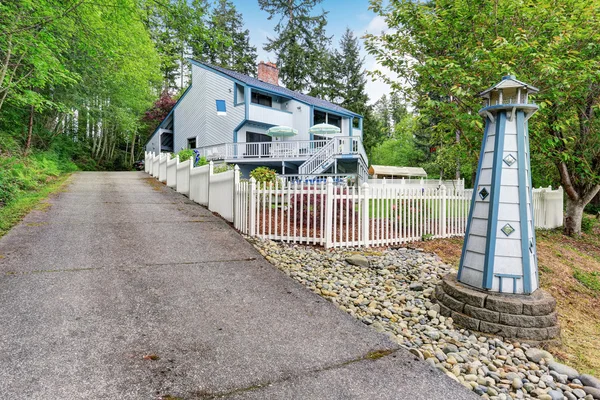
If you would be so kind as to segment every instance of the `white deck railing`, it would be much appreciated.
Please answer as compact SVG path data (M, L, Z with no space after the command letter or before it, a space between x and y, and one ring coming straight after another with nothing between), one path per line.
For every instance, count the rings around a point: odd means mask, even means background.
M367 158L360 137L334 137L329 140L289 141L255 142L249 143L226 143L198 148L200 155L205 157L209 160L230 160L253 159L281 159L285 160L292 159L303 160L307 159L320 150L328 143L332 140L336 141L335 153L338 155L361 155L366 162Z

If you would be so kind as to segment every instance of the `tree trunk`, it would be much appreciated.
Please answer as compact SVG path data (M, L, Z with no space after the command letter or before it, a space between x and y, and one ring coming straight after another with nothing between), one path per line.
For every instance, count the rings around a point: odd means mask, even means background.
M581 234L581 228L582 224L583 212L585 205L581 200L572 200L567 195L566 215L564 225L564 233L570 236L579 235Z
M135 147L136 137L136 133L133 133L133 135L130 152L130 160L131 158L129 165L132 165L136 160L134 159L135 155Z
M31 145L31 141L32 135L34 116L34 112L35 110L33 105L31 105L30 109L30 113L28 125L28 131L26 143L24 151L24 156L27 156L29 150Z

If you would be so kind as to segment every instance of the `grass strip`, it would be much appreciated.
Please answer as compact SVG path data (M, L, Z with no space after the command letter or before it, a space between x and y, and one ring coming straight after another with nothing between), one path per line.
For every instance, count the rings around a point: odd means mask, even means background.
M51 194L56 192L65 184L66 180L70 177L71 173L66 173L49 182L38 190L23 192L19 194L3 207L0 207L0 238L4 236L11 228L17 224L32 210L40 207L40 202L45 199Z

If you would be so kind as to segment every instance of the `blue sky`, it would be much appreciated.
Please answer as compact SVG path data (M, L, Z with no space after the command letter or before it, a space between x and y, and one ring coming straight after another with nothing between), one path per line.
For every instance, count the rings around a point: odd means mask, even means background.
M387 28L383 19L375 15L369 8L369 0L324 0L318 7L328 12L327 35L334 36L332 40L336 47L347 26L359 37L367 33L378 33ZM278 20L268 20L268 13L260 10L257 0L232 0L243 17L246 28L250 30L250 40L252 45L257 46L258 60L275 61L274 54L266 52L263 47L269 37L275 36L273 29ZM381 82L368 81L367 90L372 103L384 94L389 92L389 88ZM377 67L374 59L363 50L363 54L366 58L365 63L365 69L373 69Z

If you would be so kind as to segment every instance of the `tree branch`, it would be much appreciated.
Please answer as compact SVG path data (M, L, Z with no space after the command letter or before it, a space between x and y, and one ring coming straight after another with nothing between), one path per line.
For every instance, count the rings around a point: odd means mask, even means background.
M564 162L560 162L557 166L561 177L561 181L563 185L565 191L571 200L575 201L579 201L580 197L573 185L566 165Z

